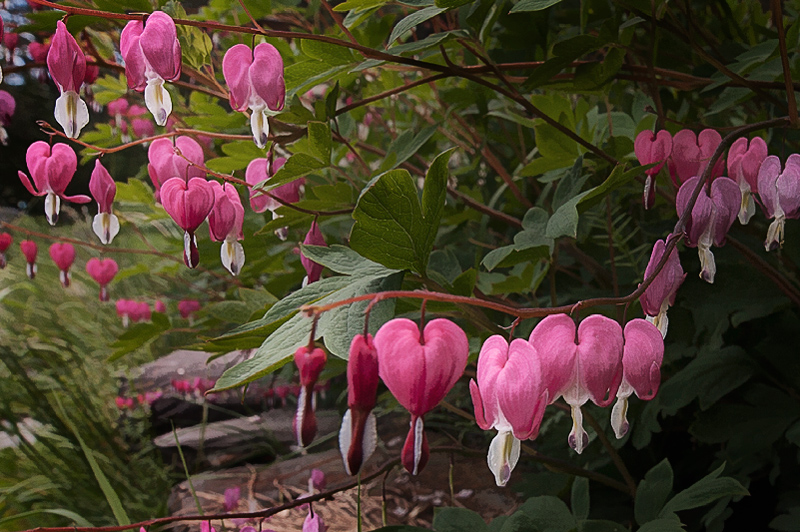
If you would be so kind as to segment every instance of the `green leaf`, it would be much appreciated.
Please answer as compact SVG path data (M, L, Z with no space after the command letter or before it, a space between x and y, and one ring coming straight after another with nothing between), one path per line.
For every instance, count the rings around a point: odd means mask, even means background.
M520 12L533 11L540 11L552 6L561 2L563 0L520 0L511 10L509 14Z
M409 15L402 19L394 28L387 42L390 44L410 30L420 24L446 11L448 8L434 6L430 6L424 8Z
M684 532L683 527L679 520L667 518L662 518L648 522L639 528L637 532Z
M665 503L672 489L673 483L673 471L668 460L666 458L647 472L643 480L640 482L636 492L636 498L634 502L634 513L636 521L641 525L657 518Z
M131 523L119 498L95 459L92 450L89 448L72 422L68 417L64 408L59 399L57 394L53 394L52 396L59 411L61 419L73 434L77 440L92 470L93 474L107 501L114 515L118 525L123 526Z
M337 5L332 9L335 11L341 12L353 10L363 10L381 6L387 3L389 0L349 0Z
M725 463L716 470L693 485L674 496L663 508L659 515L665 517L672 513L704 506L724 497L749 495L749 493L740 482L733 478L729 477L718 478L724 469Z
M432 525L433 529L438 532L462 532L466 531L475 532L482 532L488 530L487 525L479 514L471 510L464 508L447 507L443 508L436 508Z
M355 223L351 232L350 241L352 248L363 256L394 269L410 269L422 274L426 271L427 263L436 235L444 206L448 173L447 165L452 149L437 156L426 175L421 204L414 180L406 170L392 170L376 177L363 190L353 213Z
M531 497L520 506L520 510L533 521L534 524L540 532L567 532L577 527L577 522L565 503L556 497L550 496Z
M597 204L609 194L613 191L633 180L647 169L659 163L654 163L649 165L638 166L625 172L625 164L620 164L615 166L608 178L604 182L588 191L582 195L577 207L580 214Z
M583 185L588 178L588 175L583 175L582 169L583 165L583 158L578 156L571 168L566 171L559 181L555 192L553 196L552 206L555 211L579 193Z
M524 513L520 511L518 511L503 520L500 527L496 532L531 532L537 530L532 520Z
M564 236L577 237L577 231L579 216L577 205L582 196L580 195L574 197L563 205L556 211L553 214L548 221L545 233L546 237L554 239Z
M584 520L588 518L590 509L590 504L589 483L587 478L583 477L576 477L573 482L571 493L571 499L572 513L577 520Z
M470 4L476 0L435 0L435 6L441 8L449 9L453 9L465 5Z
M61 516L71 520L75 526L84 527L95 527L92 523L76 513L65 509L55 508L57 509L40 509L17 513L6 517L0 518L0 525L20 519L31 517L42 514L52 514Z

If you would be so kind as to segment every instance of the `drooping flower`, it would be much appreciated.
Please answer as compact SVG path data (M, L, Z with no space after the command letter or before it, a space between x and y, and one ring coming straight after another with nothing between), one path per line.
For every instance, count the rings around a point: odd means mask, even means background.
M261 43L252 50L245 44L236 44L227 51L223 60L223 74L230 90L230 102L233 109L241 112L249 108L251 113L250 119L254 142L258 147L263 149L268 141L269 131L268 117L277 115L284 109L285 85L283 75L283 60L275 47L267 43Z
M706 193L705 186L701 189L686 226L686 244L690 247L697 247L701 265L700 277L709 283L713 283L716 271L714 256L710 249L712 244L718 247L724 245L727 233L736 218L741 202L741 193L738 186L734 181L726 177L718 177L711 183L711 197ZM681 186L676 197L676 206L679 217L688 206L692 193L700 178L695 177L688 180Z
M7 265L7 261L6 252L13 242L13 238L8 232L0 233L0 269L4 269Z
M648 321L654 324L665 338L668 328L667 309L674 304L676 293L686 276L681 266L677 250L673 248L666 263L662 269L640 297L640 303ZM650 259L646 267L644 277L650 278L663 256L666 249L666 242L662 240L657 240L653 248Z
M155 309L155 311L162 314L166 314L167 310L166 306L164 302L160 300L157 300L154 305Z
M746 225L755 212L755 203L751 194L758 193L758 178L759 168L768 155L768 149L765 141L760 137L756 137L751 140L748 147L748 139L743 137L736 140L729 149L727 162L728 176L738 184L742 195L742 201L738 215L739 220L742 225Z
M148 149L148 173L154 185L156 202L160 202L160 194L161 186L170 178L177 177L187 182L193 178L205 178L205 172L199 168L190 164L204 165L204 156L202 148L194 139L186 136L178 136L173 143L170 139L165 138L157 139L151 143Z
M83 52L74 37L70 34L62 21L58 21L56 31L53 37L47 57L47 64L51 76L62 94L56 101L55 114L55 119L62 127L67 137L72 138L77 138L82 130L89 122L89 115L87 105L80 97L79 93L86 74L86 60Z
M324 267L308 258L301 252L301 262L307 273L307 275L303 282L303 287L319 280ZM304 245L327 246L323 236L315 219L312 223L303 243Z
M645 320L635 319L627 323L624 330L624 348L622 361L623 371L622 381L616 394L617 400L612 410L611 419L611 424L617 438L621 438L627 433L629 426L626 416L628 404L628 397L635 392L638 398L648 401L654 397L658 390L661 378L660 371L664 353L664 344L662 335L654 325Z
M608 406L613 402L622 378L623 330L617 322L601 315L592 315L584 319L576 330L574 321L565 314L547 316L533 330L529 340L540 356L545 386L551 403L561 396L571 406L573 426L568 439L569 444L579 455L588 444L588 435L582 425L581 406L589 400L602 407Z
M130 21L121 32L120 48L125 64L128 87L139 92L144 91L145 103L159 126L164 126L172 110L172 103L169 93L164 87L164 82L178 79L181 71L181 50L174 21L163 11L156 11L147 17L146 23L139 21Z
M402 452L402 463L408 472L415 475L423 469L429 457L429 449L424 430L423 416L437 405L447 394L464 372L469 352L468 340L463 330L451 321L444 319L435 319L427 323L423 330L410 320L402 318L396 318L384 324L375 336L374 342L378 355L380 377L401 405L411 413L410 428Z
M68 243L54 243L50 246L49 251L50 257L57 266L60 272L59 276L62 286L66 288L70 285L70 278L71 276L69 270L73 263L75 258L75 250L72 244Z
M199 255L195 232L207 217L214 205L214 192L209 182L201 178L192 178L187 182L180 178L174 177L169 179L163 184L161 192L161 201L166 211L185 232L184 237L184 262L190 268L196 267L199 262Z
M241 490L239 486L228 488L224 491L224 505L223 505L225 512L231 512L237 508L240 500Z
M705 129L696 136L692 130L682 130L675 134L672 141L672 151L668 163L669 172L675 185L679 186L690 178L701 176L714 152L721 142L721 136L715 129ZM711 175L712 179L722 175L725 167L725 158L720 157L714 167Z
M178 310L180 314L183 319L188 319L192 317L192 315L199 311L201 308L200 302L196 300L192 299L184 299L178 302Z
M320 348L312 348L308 346L302 346L295 351L294 361L299 370L300 378L300 387L297 404L297 412L292 424L298 446L305 447L311 443L316 435L317 427L315 412L316 403L313 390L327 360L327 356L324 350Z
M95 167L91 175L89 185L89 189L92 196L98 204L98 214L94 217L92 226L93 230L103 244L110 244L119 231L120 225L117 217L112 213L112 205L116 192L116 185L106 168L102 165L98 158L95 162Z
M310 512L307 516L303 523L302 532L326 532L328 529L319 513Z
M8 144L8 134L6 128L10 126L12 116L15 114L16 104L14 97L6 91L0 89L0 143L5 146Z
M766 158L760 168L758 175L758 191L766 216L773 219L769 227L765 244L765 250L771 251L783 246L785 220L800 217L800 154L791 154L787 159L785 167L782 172L779 158L775 156L770 156Z
M347 475L356 475L375 450L377 442L376 419L372 411L375 406L379 381L378 358L372 335L368 334L366 336L359 334L354 337L350 345L347 371L348 393L348 409L344 416L339 434L339 445Z
M210 182L215 194L215 201L214 206L208 218L211 239L216 242L222 242L220 253L222 264L234 276L238 275L245 262L245 256L243 247L237 240L243 239L242 227L244 218L244 208L236 188L229 183L220 184L215 181Z
M515 339L510 344L499 334L485 340L478 358L477 383L474 379L470 381L470 389L477 423L482 430L498 429L498 433L492 441L487 456L487 462L498 486L505 486L520 456L520 440L536 438L548 400L548 392L543 386L541 365L537 352L529 342L523 339Z
M151 318L151 309L148 303L122 299L116 301L116 312L122 319L123 326L127 328L130 322L134 322L149 321Z
M310 493L321 492L325 490L326 484L326 475L321 469L315 468L312 470L308 480L308 487Z
M655 202L655 177L659 172L666 162L672 151L672 138L668 131L662 129L656 133L646 130L639 133L636 138L634 144L634 152L640 164L645 165L656 163L660 163L645 171L646 177L643 195L643 202L645 209L649 209Z
M300 192L305 180L301 178L277 187L266 193L261 189L260 185L268 181L286 162L286 158L278 157L270 163L269 159L263 158L252 159L246 170L246 181L250 187L250 204L252 209L259 213L270 210L274 219L281 217L276 211L282 204L278 199L286 203L297 203L300 199ZM287 228L280 228L274 232L282 240L286 240L288 233Z
M33 184L24 172L18 172L21 182L30 193L37 196L45 196L45 214L51 226L56 224L60 210L61 200L79 203L87 203L91 201L91 197L84 195L65 196L64 191L72 179L77 168L77 158L73 149L62 142L51 147L46 141L36 141L29 146L26 155L26 162L33 180Z
M29 279L34 279L37 272L36 260L38 251L38 247L34 241L20 241L20 248L26 259L26 273Z
M118 272L118 266L115 260L110 258L102 259L94 257L87 261L86 268L87 273L100 285L99 301L109 301L109 296L107 286L113 279Z
M151 136L155 134L155 127L153 123L150 119L144 118L133 118L131 121L131 127L135 138L145 138Z

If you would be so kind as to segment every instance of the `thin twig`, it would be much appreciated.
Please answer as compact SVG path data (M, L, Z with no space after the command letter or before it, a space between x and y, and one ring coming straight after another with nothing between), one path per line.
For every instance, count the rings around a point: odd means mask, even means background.
M783 23L783 18L781 0L771 0L773 20L778 34L779 46L786 89L789 116L792 127L796 127L800 126L800 120L798 120L798 115L797 104L792 81L789 62Z

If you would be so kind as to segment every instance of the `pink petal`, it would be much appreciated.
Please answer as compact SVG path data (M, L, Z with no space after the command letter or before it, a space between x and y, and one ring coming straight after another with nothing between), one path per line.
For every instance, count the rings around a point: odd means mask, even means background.
M214 204L214 193L210 184L205 180L198 178L193 178L187 183L179 178L169 178L161 187L161 198L162 204L167 212L180 227L189 233L193 233L209 214Z
M60 142L52 147L51 156L45 160L44 165L45 174L49 184L49 189L58 195L63 196L64 191L72 179L77 168L77 157L73 149L69 146Z
M308 278L308 283L316 282L320 277L324 267L308 258L301 252L301 263L306 271ZM310 228L304 240L303 244L308 245L327 246L316 220L313 220Z
M639 162L643 165L659 162L662 162L645 172L649 175L656 175L664 165L672 150L672 138L668 131L664 130L660 130L657 134L647 130L639 133L635 140L634 147L634 151Z
M283 62L280 54L275 47L267 43L262 43L255 47L253 63L249 71L253 89L258 96L266 102L268 108L273 111L283 110L285 95L285 86L283 74Z
M747 183L753 193L757 193L758 182L758 172L762 163L768 155L768 150L765 141L760 137L756 137L751 140L748 147L748 142L747 138L743 137L736 140L729 149L728 156L728 176L733 179L738 183Z
M180 76L181 68L181 51L177 36L175 24L171 17L162 11L155 11L147 18L139 42L145 58L156 73L164 80L174 80Z
M99 159L97 159L91 177L89 184L89 189L92 196L99 205L99 212L111 213L111 208L116 192L116 184L105 167L101 164Z
M64 23L59 20L47 57L48 68L53 79L58 85L62 92L71 91L78 93L85 77L86 67L85 56L74 37L68 32Z
M711 222L714 207L713 203L707 194L704 187L700 191L699 195L692 209L691 214L686 226L687 245L691 247L696 247L701 236ZM676 197L676 208L679 218L689 205L689 201L694 190L700 178L694 177L683 183L680 188Z
M758 189L760 198L767 218L773 218L775 215L775 207L780 204L776 184L777 180L781 173L781 163L779 158L773 155L766 158L760 166L758 177Z
M741 203L742 199L741 191L736 183L732 179L725 177L718 177L711 183L711 198L715 206L714 223L714 244L721 247L725 242L725 238L729 230L737 216Z
M578 329L578 357L580 366L579 383L588 393L593 402L599 406L604 407L610 405L614 400L622 378L623 334L622 327L615 321L602 315L594 314L582 320Z
M787 218L796 218L800 212L800 155L796 154L790 154L787 160L784 171L776 182L777 193L780 200L781 207Z
M249 73L249 69L253 61L253 52L246 44L237 44L228 49L224 57L222 66L223 74L230 91L230 103L232 108L237 111L243 111L247 109L250 100L251 86Z
M129 21L121 33L120 42L120 50L125 63L126 76L129 88L134 89L140 92L144 90L147 81L145 76L146 66L146 61L140 45L140 40L144 27L142 21Z
M222 185L213 180L210 184L214 190L215 198L214 206L208 216L210 234L213 241L220 242L224 241L228 235L233 230L236 219L236 211L233 204L223 189Z
M648 401L654 397L660 384L660 368L664 353L664 345L663 338L658 328L646 320L634 319L627 323L624 330L624 350L622 362L625 381L632 387L639 398Z
M716 130L710 129L704 129L698 136L698 146L700 149L700 166L698 171L701 175L707 166L716 149L722 141L721 135ZM725 159L724 156L718 159L711 174L711 179L721 176L725 167Z
M697 144L697 138L694 132L690 130L681 130L673 136L672 151L669 161L669 169L673 182L677 185L693 177L698 176L700 165L700 149Z
M377 350L374 344L373 337L369 334L365 337L359 333L353 339L350 346L347 370L348 394L348 407L354 410L358 410L367 412L373 409L376 403L377 388L379 383L378 360Z
M51 153L50 145L46 142L42 141L36 141L29 146L26 153L26 163L31 174L33 182L38 190L45 194L49 188L48 179L45 168L44 168L46 160L50 157Z
M569 316L562 314L547 316L537 324L530 336L529 341L538 354L541 361L543 387L548 391L550 403L554 402L561 394L573 376L577 351L575 330L575 324Z
M60 270L64 271L68 270L74 261L75 257L75 250L71 243L55 243L50 246L49 251L51 258Z
M47 191L37 192L35 189L28 176L22 171L18 171L18 176L20 180L24 186L32 195L39 196L43 196L47 194Z
M104 286L110 283L118 272L118 266L115 260L110 258L104 259L100 259L93 257L86 263L86 271L99 285Z
M511 424L515 437L522 440L537 436L545 405L541 403L539 399L544 390L542 386L542 372L539 358L536 351L530 343L523 339L516 339L511 342L508 351L508 360L497 377L496 386L499 407L507 421Z
M669 300L671 305L674 300L675 294L685 277L676 248L673 249L665 265L639 299L644 312L647 316L655 316L659 314L664 301ZM666 248L665 240L657 240L655 244L645 271L644 277L649 278L662 258Z

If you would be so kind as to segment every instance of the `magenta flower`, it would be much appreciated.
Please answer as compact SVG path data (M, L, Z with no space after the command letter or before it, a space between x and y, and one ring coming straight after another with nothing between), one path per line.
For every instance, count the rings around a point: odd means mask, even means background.
M225 512L231 512L237 508L239 503L241 491L240 486L236 486L231 488L227 488L224 492L224 508Z
M410 320L402 318L396 318L384 324L375 336L374 343L378 353L380 377L401 405L411 413L410 428L402 452L402 463L408 472L415 475L423 469L429 457L429 449L424 430L423 416L437 405L447 394L464 372L469 352L468 340L463 330L451 321L444 319L436 319L427 323L423 330Z
M250 205L253 210L260 213L270 209L274 220L281 216L276 211L282 204L276 198L280 199L287 203L297 203L300 199L300 192L305 180L301 178L274 188L267 194L261 188L286 162L286 158L278 157L273 160L271 164L269 160L264 158L253 159L249 164L246 170L246 182L250 185ZM288 233L287 228L281 228L274 232L281 240L286 240Z
M570 447L580 454L588 444L588 435L583 428L581 406L589 400L602 407L610 405L616 395L622 376L623 336L621 326L616 322L602 315L591 315L583 320L577 330L577 344L575 323L568 315L561 314L545 317L533 330L529 340L539 354L542 366L545 386L551 403L561 396L571 406L573 426L568 439Z
M639 133L636 138L634 144L634 152L640 164L645 165L655 163L660 163L655 166L645 171L646 176L645 186L643 194L643 202L645 209L649 209L655 202L655 177L659 172L666 162L672 151L672 138L668 131L662 130L656 133L646 130Z
M102 165L99 159L95 161L95 167L92 173L89 185L89 189L92 196L98 204L98 214L94 217L92 225L93 230L103 244L110 244L119 231L120 225L117 217L112 213L112 205L116 192L116 185L106 168Z
M159 300L157 300L154 305L155 309L155 311L162 314L166 314L167 310L166 306L163 301Z
M283 60L275 47L267 43L261 43L252 50L245 44L236 44L226 52L222 66L224 78L230 89L230 102L233 109L242 112L249 108L251 127L255 144L260 148L265 148L269 134L269 126L268 117L277 115L284 109L285 85L283 75Z
M131 121L131 128L132 128L134 137L139 138L143 138L151 136L155 134L155 127L153 123L150 119L144 118L133 118Z
M665 265L641 296L639 300L647 320L655 325L665 338L668 328L667 309L674 304L676 293L686 276L681 266L677 250L674 247ZM657 240L654 246L644 274L645 278L649 278L664 255L667 243L663 240Z
M214 206L208 218L211 239L216 242L223 242L220 252L222 264L234 276L238 275L245 262L245 256L243 246L236 241L243 239L242 227L244 218L244 208L236 188L229 183L220 184L215 181L210 182L216 196Z
M89 118L87 105L79 96L80 89L86 75L86 61L85 56L74 37L68 32L65 25L62 21L58 21L56 31L53 37L47 57L47 63L50 74L62 94L56 101L55 118L69 138L77 138L82 128L88 124Z
M75 250L72 244L68 243L54 243L50 246L49 251L50 257L57 266L60 271L59 276L62 286L66 288L70 285L70 278L71 276L69 270L73 263L75 258Z
M7 264L6 252L13 242L13 238L8 232L0 233L0 269L4 269Z
M36 260L38 252L38 247L34 241L20 241L20 248L26 259L26 273L29 279L34 279L37 272Z
M30 193L36 196L45 196L45 214L51 226L56 224L60 210L61 199L77 203L88 203L92 199L85 195L65 196L64 191L72 179L77 168L77 158L75 152L70 146L60 143L51 147L46 141L36 141L27 148L26 162L33 180L33 185L26 174L20 171L18 172L21 182Z
M378 362L378 355L371 335L359 335L354 336L350 346L347 370L348 394L348 408L343 419L339 435L339 445L347 475L356 475L374 451L377 443L376 420L372 411L375 406L379 381Z
M115 260L110 258L100 259L93 257L86 263L86 271L100 286L100 293L99 297L100 301L109 301L109 296L107 286L113 279L118 272L118 266Z
M748 148L748 139L743 137L736 140L731 146L728 153L728 176L738 184L742 195L742 201L738 216L740 223L746 225L755 212L755 203L751 195L758 192L758 178L759 168L768 155L768 149L765 141L761 137L756 137L751 140Z
M327 361L327 356L324 350L319 348L312 349L307 346L302 346L295 351L294 361L299 370L300 378L300 387L297 404L297 412L293 422L293 429L299 447L306 447L312 442L316 434L317 428L315 413L314 387Z
M145 103L159 126L164 126L172 110L172 103L169 93L164 87L164 82L178 79L181 71L181 48L177 38L177 29L171 17L162 11L155 11L146 19L146 23L139 21L129 21L121 33L120 48L125 64L128 87L139 92L144 91Z
M766 158L760 168L758 175L758 191L766 216L773 219L768 229L765 245L765 250L770 251L783 246L784 236L784 225L787 218L792 219L800 217L800 154L791 154L787 159L785 167L782 172L779 158L775 156L770 156Z
M12 116L15 114L16 104L14 97L6 91L0 89L0 143L5 146L8 144L8 134L6 128L10 126Z
M204 171L190 164L190 162L199 165L204 165L204 156L202 148L194 139L184 136L178 136L173 143L170 139L164 138L153 140L148 149L148 172L155 188L156 201L160 202L160 190L163 183L170 178L177 177L187 182L194 177L205 179L206 175Z
M734 181L726 177L719 177L711 183L711 197L706 193L705 186L701 189L686 227L686 244L690 247L697 247L701 263L700 277L709 283L713 283L716 271L714 256L710 249L712 244L718 247L724 245L727 233L737 216L741 203L741 193L738 186ZM688 180L681 186L676 197L677 214L680 216L688 206L692 193L700 178L695 177Z
M470 380L470 389L477 423L482 430L498 429L498 433L492 441L487 456L487 461L498 486L505 486L520 456L520 440L533 439L537 436L548 399L548 391L543 387L541 365L537 352L527 340L515 339L509 344L501 335L494 335L484 342L478 359L477 380Z
M324 491L327 483L325 473L321 469L315 468L311 472L308 482L309 488L309 492L320 492Z
M693 177L701 176L714 152L721 142L721 136L715 129L705 129L697 137L692 130L682 130L675 134L672 141L672 152L668 162L669 171L674 184L678 186ZM721 176L725 167L725 159L721 157L714 166L711 178Z
M661 378L660 371L664 353L664 344L662 335L654 325L642 319L634 319L627 323L624 330L624 348L622 361L623 371L622 381L616 394L617 400L612 410L611 419L611 424L617 438L621 438L628 432L629 424L626 417L628 397L635 392L638 398L648 401L654 397L658 390Z
M200 310L201 306L199 301L191 299L185 299L178 302L178 310L180 314L183 319L187 319Z
M185 232L184 237L184 262L190 268L196 267L199 262L199 255L195 232L207 217L214 205L214 192L209 182L201 178L192 178L187 182L180 178L174 177L169 179L163 184L161 192L161 201L166 211Z
M307 275L303 282L303 287L319 280L324 267L308 258L301 252L301 262L307 273ZM312 223L303 243L304 245L327 246L323 236L315 219Z

